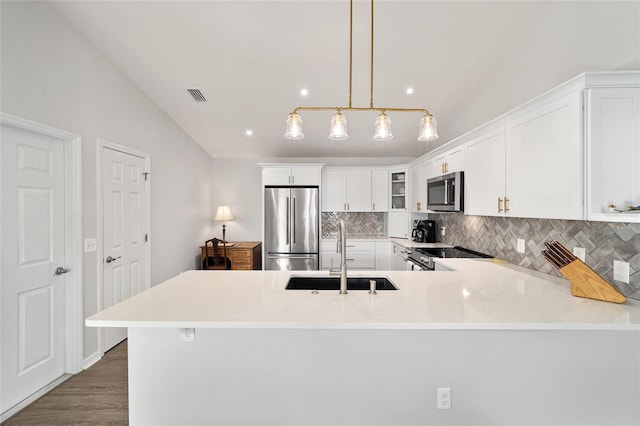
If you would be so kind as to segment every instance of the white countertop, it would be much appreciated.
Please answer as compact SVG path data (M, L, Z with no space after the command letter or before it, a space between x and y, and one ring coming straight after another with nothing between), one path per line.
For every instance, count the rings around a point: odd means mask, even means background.
M430 272L390 271L384 272L349 272L349 276L385 276L394 282L399 291L380 291L374 296L365 291L350 291L348 295L341 295L336 291L321 291L315 295L306 290L284 290L289 275L328 275L320 271L192 271L186 272L88 318L85 324L96 327L250 328L325 328L348 329L477 329L640 330L640 302L631 299L621 305L570 296L570 283L566 280L507 264L501 264L490 260L441 259L437 261L456 271Z

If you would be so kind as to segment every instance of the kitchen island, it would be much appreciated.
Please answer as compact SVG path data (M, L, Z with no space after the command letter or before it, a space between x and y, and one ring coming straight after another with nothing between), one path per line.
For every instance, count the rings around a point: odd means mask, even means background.
M89 327L129 327L129 404L131 424L246 424L267 425L332 424L389 425L408 424L540 425L555 424L606 425L640 424L640 302L630 300L621 305L572 297L568 281L510 265L484 260L442 259L451 272L357 272L349 275L387 276L400 290L378 292L377 296L355 290L344 296L332 291L284 290L289 275L316 275L322 272L229 271L192 271L184 273L87 319ZM451 388L451 410L436 409L436 389ZM180 329L194 328L194 342L182 342Z

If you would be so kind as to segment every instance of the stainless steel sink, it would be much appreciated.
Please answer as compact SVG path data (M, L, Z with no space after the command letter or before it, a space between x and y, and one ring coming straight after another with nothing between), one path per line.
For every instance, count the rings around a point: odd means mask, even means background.
M291 276L285 289L290 290L340 290L340 277L296 276ZM388 279L384 277L347 277L347 290L370 290L370 280L376 280L376 290L398 290L396 286Z

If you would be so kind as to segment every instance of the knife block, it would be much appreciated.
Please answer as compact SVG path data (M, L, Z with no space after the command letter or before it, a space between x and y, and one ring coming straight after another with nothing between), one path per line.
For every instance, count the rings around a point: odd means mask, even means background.
M616 303L622 303L626 301L626 297L602 278L587 265L579 259L575 259L565 266L558 269L563 276L570 280L571 284L571 294L575 296Z

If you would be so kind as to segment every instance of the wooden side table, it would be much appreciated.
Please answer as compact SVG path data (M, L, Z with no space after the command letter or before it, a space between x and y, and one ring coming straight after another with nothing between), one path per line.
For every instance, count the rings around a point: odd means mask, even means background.
M261 255L262 253L261 242L227 242L227 256L231 261L231 270L262 270L262 265ZM207 254L205 246L200 246L201 252L201 266ZM219 255L222 255L224 249L221 245L218 247ZM213 254L211 246L209 246L209 250L211 257Z

